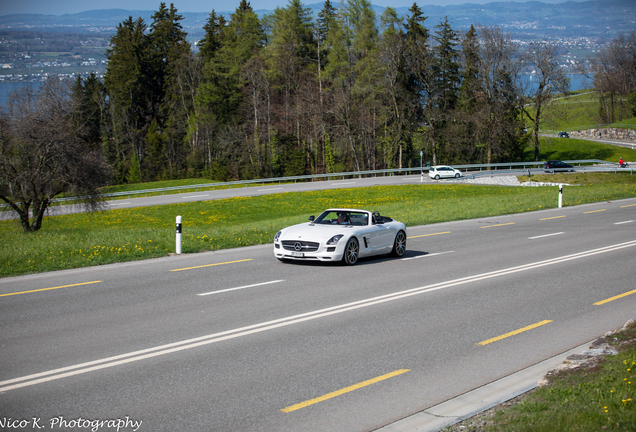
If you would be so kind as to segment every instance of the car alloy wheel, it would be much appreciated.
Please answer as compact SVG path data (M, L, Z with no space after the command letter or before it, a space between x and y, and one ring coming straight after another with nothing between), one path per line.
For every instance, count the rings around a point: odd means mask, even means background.
M345 250L343 258L343 262L347 265L353 265L357 262L359 254L359 246L358 241L354 238L350 238L345 246Z
M455 178L459 178L460 176L459 172L458 174L457 172L455 175Z
M439 180L440 178L440 176L439 175L435 175L435 180Z
M396 236L391 254L396 257L401 257L404 255L406 248L406 235L403 231L399 231Z

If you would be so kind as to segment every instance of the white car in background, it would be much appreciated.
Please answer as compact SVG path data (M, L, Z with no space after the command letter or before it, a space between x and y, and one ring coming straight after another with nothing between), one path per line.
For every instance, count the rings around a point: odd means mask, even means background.
M428 174L430 178L437 180L441 178L458 178L462 176L460 171L449 166L431 166Z
M406 229L404 224L389 217L382 216L377 212L354 209L327 209L316 218L312 215L307 222L285 228L279 231L274 237L274 254L279 261L292 260L317 261L340 261L347 265L353 265L361 258L383 254L388 254L398 257L403 256L406 250Z

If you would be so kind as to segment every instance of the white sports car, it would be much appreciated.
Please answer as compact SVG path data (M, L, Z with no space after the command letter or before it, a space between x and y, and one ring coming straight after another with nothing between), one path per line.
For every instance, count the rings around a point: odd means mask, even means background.
M328 209L317 217L311 216L308 222L284 228L275 235L274 242L274 255L281 261L290 260L341 261L348 265L354 265L359 258L382 254L390 254L397 257L403 256L406 249L406 229L404 224L374 212L352 209Z

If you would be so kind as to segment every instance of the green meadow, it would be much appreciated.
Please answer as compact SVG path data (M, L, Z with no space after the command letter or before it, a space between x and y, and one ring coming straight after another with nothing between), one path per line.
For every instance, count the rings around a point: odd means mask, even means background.
M297 193L285 193L254 197L237 198L46 217L41 230L33 233L24 233L18 221L1 221L0 228L4 246L0 251L0 277L11 276L159 257L175 252L175 222L177 214L183 218L182 253L193 253L269 243L278 230L286 226L306 221L310 215L316 215L326 208L333 207L365 208L385 214L412 226L540 210L558 206L558 191L556 187L507 187L441 183L432 185L382 186ZM627 173L594 173L590 174L566 174L533 176L534 181L577 183L585 181L585 185L566 187L563 204L567 206L636 196L636 177Z
M182 253L193 253L269 243L278 230L289 225L299 223L329 207L348 207L369 209L395 218L411 226L532 211L556 207L558 203L557 187L524 188L445 183L434 184L346 189L299 193L286 193L255 197L207 201L69 215L55 216L55 208L51 208L39 232L24 233L18 221L0 221L3 246L0 250L0 277L5 277L166 256L175 251L175 218L179 214L183 219ZM636 177L628 173L550 174L532 176L533 181L576 184L580 186L566 187L564 194L564 206L627 198L636 196ZM636 162L636 151L586 140L541 137L540 160L558 159L563 160L598 159L615 163L619 157ZM588 124L598 106L593 92L577 92L572 97L559 99L558 103L565 105L567 116L548 119L545 129L569 130ZM102 191L108 193L215 183L207 179L184 179L131 185L111 186ZM528 147L523 157L525 161L533 161L535 151ZM625 125L636 124L636 118L624 120ZM520 181L526 181L528 176L519 176Z

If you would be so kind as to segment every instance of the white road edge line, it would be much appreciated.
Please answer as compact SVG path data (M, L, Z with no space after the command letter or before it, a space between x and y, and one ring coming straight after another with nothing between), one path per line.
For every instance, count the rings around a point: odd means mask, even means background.
M272 281L260 283L244 286L233 288L225 289L211 292L196 294L199 296L204 296L222 293L227 292L249 288L266 285L282 282L284 282L284 280L274 280L276 281Z
M626 221L614 223L616 225L631 223L635 222L632 220L628 220L630 221Z
M536 239L553 236L564 234L564 232L557 232L559 233L554 233L543 235L531 237L528 237L528 239Z
M121 205L130 204L130 202L125 202L121 203L111 203L113 204L109 203L105 205L107 206L114 206Z
M341 185L356 184L356 182L343 182L339 183L331 183L331 185Z
M108 368L219 342L305 322L363 308L461 285L525 271L631 247L636 247L636 240L631 241L528 264L433 284L326 308L297 315L282 318L222 332L203 336L123 354L11 379L0 382L0 392L4 392L33 385Z
M274 188L262 189L258 190L259 192L262 191L266 191L281 190L285 188L282 187L277 187L279 188Z

